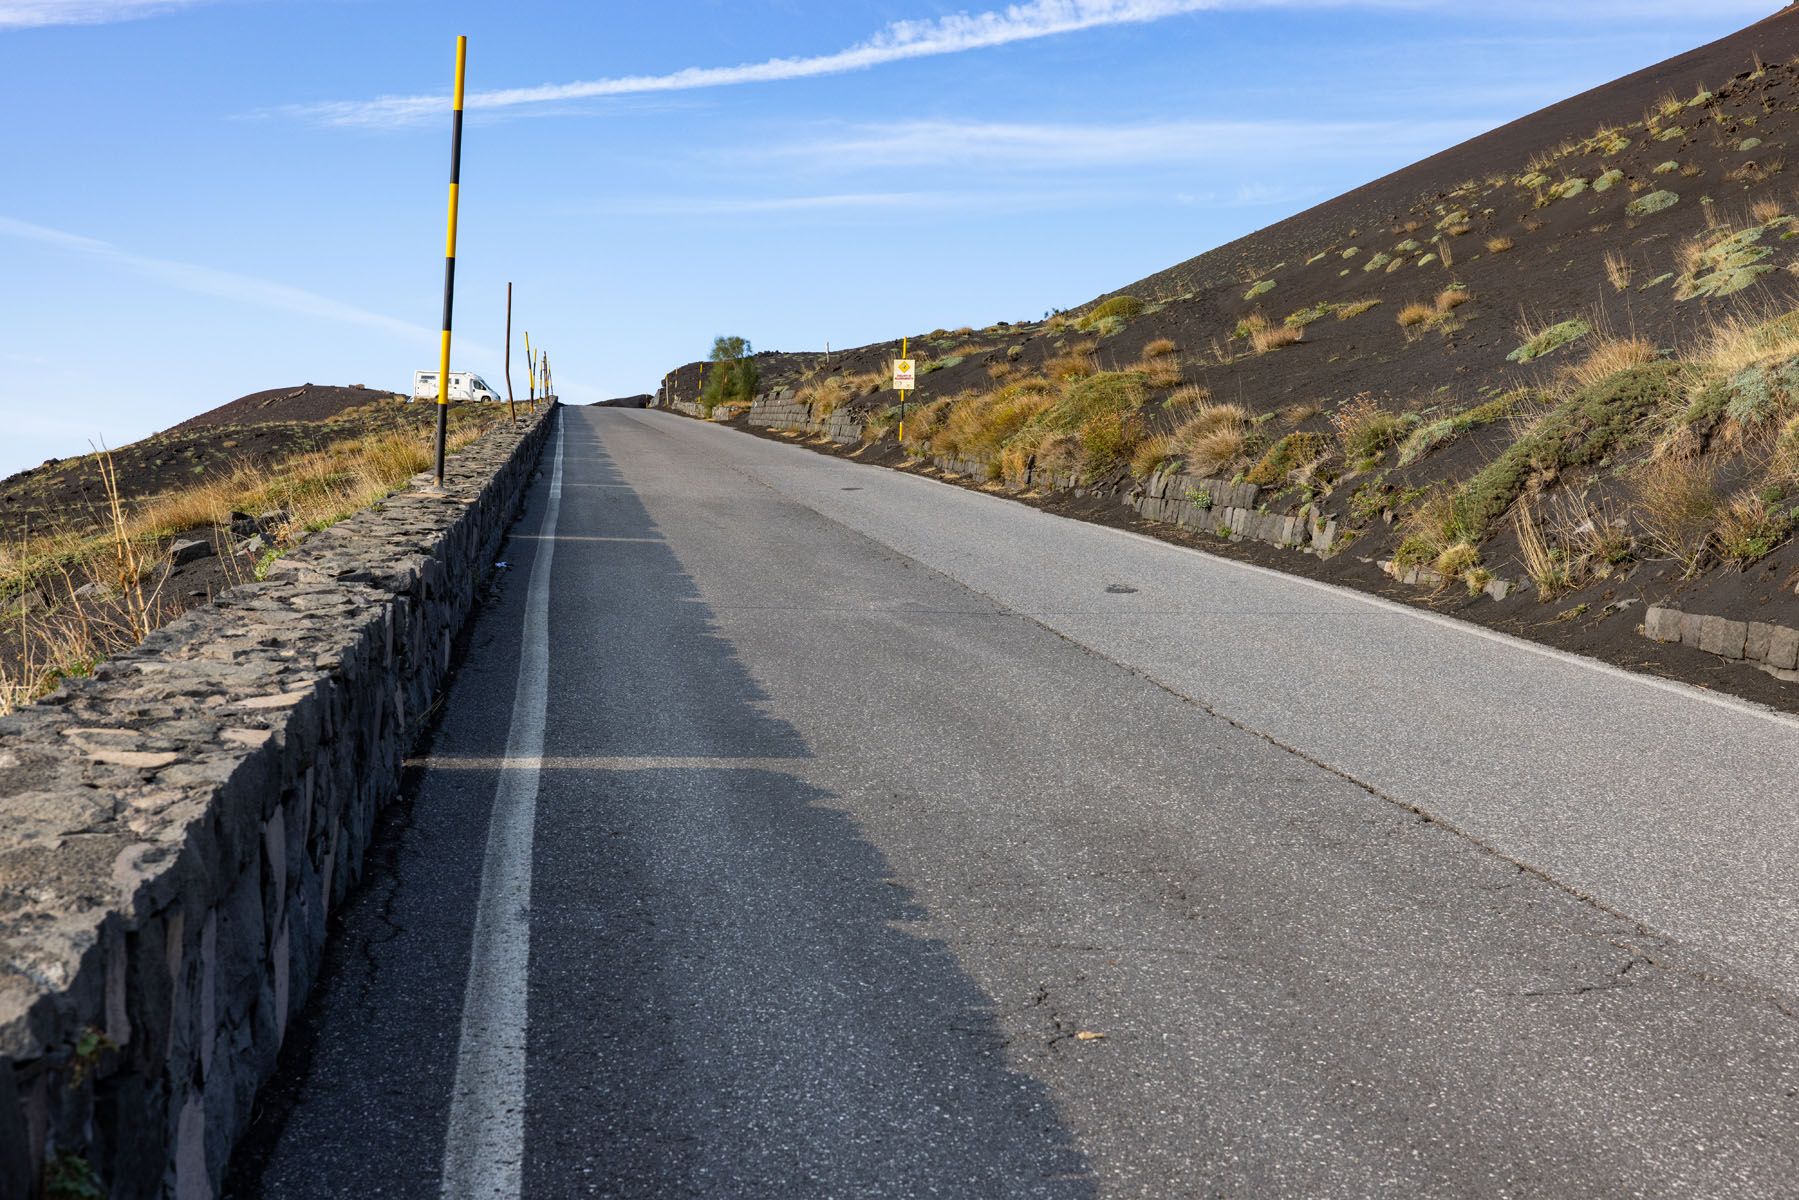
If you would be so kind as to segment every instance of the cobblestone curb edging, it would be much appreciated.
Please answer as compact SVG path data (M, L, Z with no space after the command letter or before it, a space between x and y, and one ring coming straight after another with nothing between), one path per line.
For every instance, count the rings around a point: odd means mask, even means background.
M1684 645L1731 660L1746 661L1784 680L1799 680L1799 629L1765 622L1732 620L1727 618L1686 612L1669 606L1653 605L1646 610L1642 631L1646 637L1661 643Z
M556 411L549 406L495 429L450 459L443 498L409 489L310 538L263 582L242 585L152 634L143 644L0 723L0 1199L14 1200L86 1182L115 1198L216 1195L232 1147L319 968L328 914L358 877L377 811L397 793L401 765L450 666L451 645L502 536L518 509Z

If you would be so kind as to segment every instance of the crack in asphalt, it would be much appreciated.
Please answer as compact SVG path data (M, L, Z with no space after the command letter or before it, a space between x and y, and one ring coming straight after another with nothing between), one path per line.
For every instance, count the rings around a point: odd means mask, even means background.
M1632 986L1625 978L1638 964L1653 965L1647 958L1634 954L1614 971L1606 982L1595 984L1577 985L1568 988L1535 990L1521 993L1524 998L1561 998L1582 996L1597 992L1618 990Z

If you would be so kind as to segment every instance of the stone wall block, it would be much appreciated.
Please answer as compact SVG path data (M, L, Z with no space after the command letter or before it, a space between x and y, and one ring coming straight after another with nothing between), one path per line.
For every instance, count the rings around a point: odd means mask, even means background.
M1645 612L1644 635L1661 643L1675 643L1680 641L1682 636L1682 614L1680 610L1668 607L1652 605Z
M1716 616L1701 617L1699 636L1699 649L1731 659L1740 659L1744 657L1747 634L1747 623Z
M1774 626L1769 638L1769 643L1763 660L1769 666L1783 670L1799 669L1799 630L1782 626Z

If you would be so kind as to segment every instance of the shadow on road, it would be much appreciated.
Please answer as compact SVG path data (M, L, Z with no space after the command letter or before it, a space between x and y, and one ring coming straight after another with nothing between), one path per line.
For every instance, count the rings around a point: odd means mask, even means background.
M993 1004L928 928L928 918L832 795L806 780L812 754L800 732L776 716L676 553L602 445L599 413L565 411L564 488L550 603L553 676L534 845L525 1194L768 1196L1040 1196L1073 1199L1095 1195L1087 1164L1041 1083L1008 1067ZM543 503L541 486L506 551L513 581L480 616L416 787L391 811L372 855L371 880L345 909L315 998L247 1150L234 1164L231 1195L290 1197L435 1194L487 820L504 759L518 651L517 631ZM832 778L854 777L855 764L838 764Z
M1041 1083L1007 1068L993 1006L943 944L920 929L929 919L832 795L806 781L811 753L800 733L775 715L660 527L610 459L590 418L569 423L570 477L595 486L565 492L563 530L599 539L559 543L553 623L565 645L574 629L592 640L585 654L557 659L547 756L559 766L543 780L534 871L527 1193L555 1193L576 1181L600 1193L631 1195L1093 1195L1085 1164Z

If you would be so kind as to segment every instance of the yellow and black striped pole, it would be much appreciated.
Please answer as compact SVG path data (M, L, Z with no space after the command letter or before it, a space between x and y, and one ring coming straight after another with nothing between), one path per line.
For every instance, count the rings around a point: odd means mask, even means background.
M451 353L451 338L459 192L460 153L462 132L467 37L458 35L453 105L452 144L447 223L444 292L439 365L435 457L435 484L441 490L444 481L447 432L447 410Z

